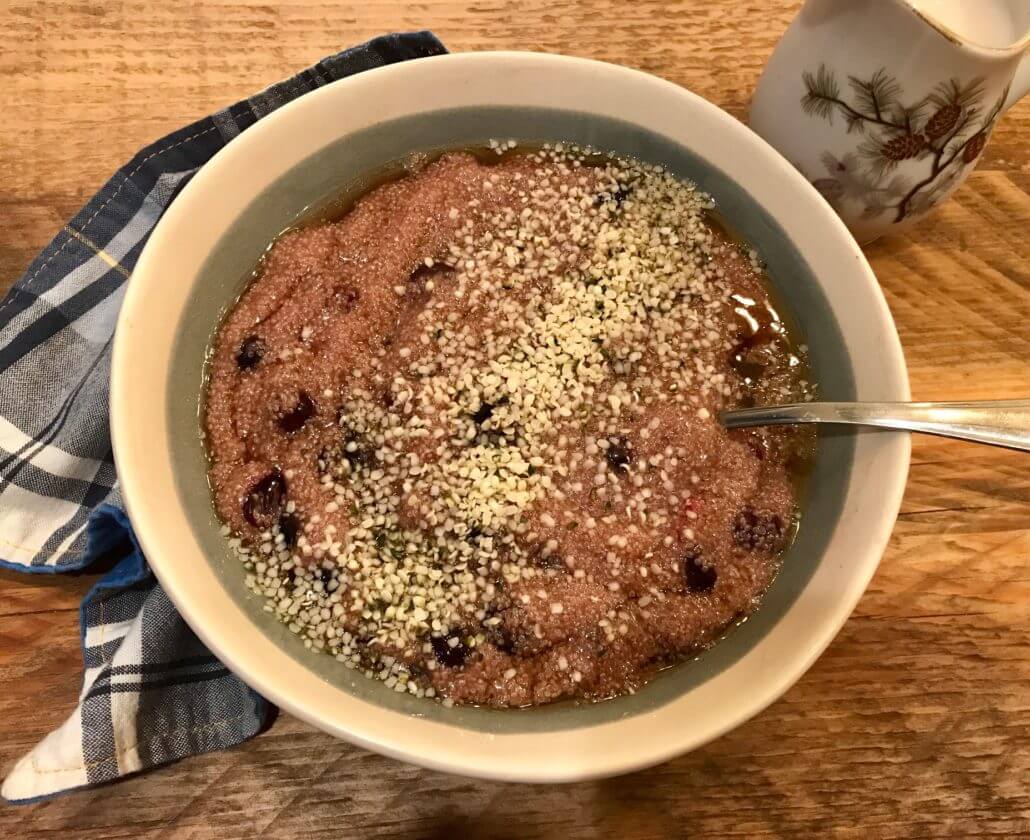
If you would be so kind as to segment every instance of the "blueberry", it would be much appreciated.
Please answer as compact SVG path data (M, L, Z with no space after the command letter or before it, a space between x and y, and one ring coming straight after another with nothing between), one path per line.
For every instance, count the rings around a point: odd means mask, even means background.
M281 430L288 434L293 434L300 430L315 413L315 404L307 392L301 391L295 406L284 414L280 415L277 422Z
M613 202L618 210L622 205L632 192L632 187L626 187L618 187L614 192L603 192L598 194L596 198L595 203L600 206L609 201Z
M319 570L319 577L327 592L328 588L333 578L331 569L321 567Z
M776 514L765 514L756 512L750 508L745 508L734 520L732 528L734 541L741 547L751 551L774 552L781 546L785 532L785 527L782 519Z
M283 514L279 520L279 529L284 541L285 546L289 549L295 547L297 543L297 539L301 526L299 518L294 514Z
M494 405L486 401L482 401L479 407L472 416L473 421L480 426L488 420L492 416L494 409Z
M766 365L760 361L755 361L755 355L751 352L752 348L748 343L742 343L732 350L729 356L729 365L737 374L749 384L755 384L764 374L766 370Z
M607 461L612 470L618 473L627 473L631 461L631 449L627 440L625 437L609 438L609 445L605 452Z
M685 582L689 591L700 593L710 591L715 585L717 578L715 567L701 565L703 558L703 554L699 545L693 545L684 555L682 567Z
M246 518L254 527L263 528L270 527L272 523L279 514L285 502L286 488L285 481L279 469L275 468L255 483L245 498L243 504L243 511Z
M459 633L453 632L443 636L433 636L430 640L436 660L442 665L449 667L462 667L469 652Z
M439 273L453 271L453 267L446 263L438 262L434 262L433 266L428 266L423 262L418 265L411 274L409 278L409 284L411 284L420 291L424 290L426 281Z
M374 450L364 441L358 436L354 434L348 434L341 452L344 459L346 459L352 468L364 467L373 464L375 460ZM354 444L352 448L349 445Z
M502 429L487 429L482 432L481 438L486 445L497 448L514 447L518 446L521 436L521 429L517 426L513 426ZM530 467L530 474L533 473L534 468ZM511 428L510 434L507 428Z
M537 568L546 569L562 570L566 569L566 565L565 561L561 556L554 554L544 557L542 553L537 553L532 556L532 561Z
M514 655L517 651L517 642L512 632L503 623L498 625L490 627L484 627L484 633L487 639L495 648L504 653L510 655Z
M236 360L238 367L242 370L248 370L254 367L262 360L265 350L263 342L255 336L250 336L242 342L236 356Z

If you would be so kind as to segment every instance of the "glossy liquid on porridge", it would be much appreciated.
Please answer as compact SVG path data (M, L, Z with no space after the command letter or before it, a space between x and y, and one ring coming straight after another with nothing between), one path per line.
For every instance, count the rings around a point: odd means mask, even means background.
M209 367L204 421L214 502L253 591L305 642L399 691L456 702L509 708L575 697L597 699L633 691L662 665L681 660L714 641L733 621L751 612L773 578L797 520L794 476L812 444L805 432L781 430L725 431L714 418L722 407L806 398L806 361L771 302L760 260L716 222L710 197L656 167L557 145L523 151L501 143L483 153L453 152L408 163L402 173L275 241L215 337Z

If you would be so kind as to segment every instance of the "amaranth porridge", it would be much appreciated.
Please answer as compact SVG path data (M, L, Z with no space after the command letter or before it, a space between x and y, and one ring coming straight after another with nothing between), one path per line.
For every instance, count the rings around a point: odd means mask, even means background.
M456 703L505 707L544 703L566 697L601 698L633 691L662 666L681 660L716 640L730 623L755 609L793 532L797 514L792 473L811 439L793 430L725 431L715 417L726 406L806 398L805 361L771 305L759 258L713 223L711 198L659 168L556 144L522 153L511 142L495 144L492 162L465 152L447 153L369 191L341 219L289 231L273 244L245 292L219 328L210 360L205 419L214 501L252 589L303 641L397 690Z

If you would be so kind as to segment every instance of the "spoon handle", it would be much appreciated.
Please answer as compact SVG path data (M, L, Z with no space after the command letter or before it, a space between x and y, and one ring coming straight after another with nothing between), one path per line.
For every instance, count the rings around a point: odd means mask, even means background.
M860 425L919 432L1030 451L1030 399L960 402L880 403L815 402L732 410L720 413L719 420L728 428L805 423L822 423Z

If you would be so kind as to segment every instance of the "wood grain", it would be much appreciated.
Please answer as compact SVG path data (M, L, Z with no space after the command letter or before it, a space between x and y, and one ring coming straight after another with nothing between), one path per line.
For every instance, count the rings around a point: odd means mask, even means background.
M791 837L1030 836L1030 460L1014 453L925 438L916 440L905 505L880 570L851 620L817 664L786 696L748 724L689 756L627 778L561 787L526 787L466 780L408 767L332 740L284 714L265 734L236 750L191 759L112 786L29 807L0 809L0 837L274 837L663 838L676 836ZM258 3L125 1L7 2L0 9L4 46L0 53L0 289L6 287L104 179L140 146L340 48L384 31L430 27L454 50L513 48L563 52L629 64L679 82L742 117L761 67L800 3L774 0L708 0L698 3L651 0L472 0ZM1030 110L1024 103L1004 117L978 170L945 207L907 233L886 238L867 249L899 326L917 399L1025 396L1030 392ZM41 579L0 572L0 765L6 767L69 714L80 686L76 604L92 582L90 576Z

